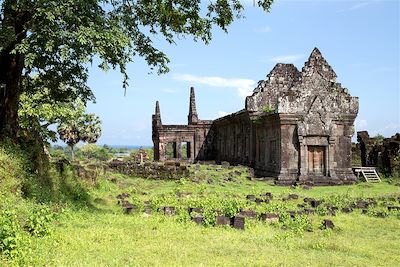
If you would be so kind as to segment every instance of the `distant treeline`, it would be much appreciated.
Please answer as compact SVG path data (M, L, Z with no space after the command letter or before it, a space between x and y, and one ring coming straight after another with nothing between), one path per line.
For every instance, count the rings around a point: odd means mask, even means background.
M148 155L150 159L152 159L153 153L151 146L115 146L105 145L99 146L95 144L87 144L82 146L78 146L75 150L75 156L77 160L90 159L98 160L103 161L108 160L112 158L119 157L134 157L138 153L139 149L145 150ZM71 149L67 146L53 145L50 149L50 153L53 158L63 158L71 160Z

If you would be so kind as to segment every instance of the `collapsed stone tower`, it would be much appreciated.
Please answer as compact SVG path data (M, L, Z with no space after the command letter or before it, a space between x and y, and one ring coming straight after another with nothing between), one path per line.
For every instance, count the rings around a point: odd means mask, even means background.
M267 76L267 79L259 82L252 95L247 97L244 109L213 121L204 121L198 120L194 97L194 89L191 88L188 126L162 126L159 114L153 115L153 140L155 148L155 159L160 160L165 158L161 152L166 141L175 140L175 151L178 141L188 140L189 160L206 160L227 161L233 164L240 164L253 167L258 176L275 178L278 184L310 183L315 184L347 184L355 181L351 166L351 137L354 133L353 126L358 110L358 98L350 95L347 89L336 82L336 74L316 47L300 72L293 64L277 64Z

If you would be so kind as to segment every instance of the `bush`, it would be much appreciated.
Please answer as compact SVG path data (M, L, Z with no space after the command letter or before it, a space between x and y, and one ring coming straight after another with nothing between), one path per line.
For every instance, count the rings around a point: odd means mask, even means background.
M64 147L56 145L57 146L50 147L50 155L53 160L61 160L66 159L70 160L71 158L71 154L68 150L68 147Z
M0 146L0 198L3 199L8 195L20 195L23 181L25 181L30 175L26 168L27 164L23 154L17 147L6 143Z
M21 226L20 225L15 211L5 210L0 212L0 253L4 253L7 256L11 257L15 255L23 239Z
M29 216L28 221L26 227L28 231L31 235L40 237L43 236L50 234L50 227L49 229L50 224L53 219L53 214L48 207L42 205L33 210L32 214Z
M283 228L287 230L291 231L296 234L302 236L304 233L304 231L311 231L312 229L312 225L310 221L307 216L300 215L296 215L293 219L288 213L281 213L279 217L280 222Z
M109 152L109 151L106 147L102 147L98 146L95 144L87 144L82 147L78 149L76 153L76 157L80 159L89 159L94 160L105 161L109 160L112 156Z

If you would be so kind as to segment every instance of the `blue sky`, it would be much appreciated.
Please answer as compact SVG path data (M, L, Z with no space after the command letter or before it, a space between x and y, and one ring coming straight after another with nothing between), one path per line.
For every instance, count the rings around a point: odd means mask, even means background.
M149 74L150 70L141 58L136 58L134 63L129 64L130 86L125 97L122 87L122 78L118 71L103 72L93 67L90 71L89 85L93 90L97 100L95 104L88 104L88 111L99 115L103 124L103 133L98 143L113 145L151 145L151 115L153 114L156 100L160 100L161 116L164 124L186 124L189 104L189 87L194 86L196 90L197 111L201 119L213 119L244 108L244 96L250 94L259 80L265 79L276 63L294 63L300 71L314 47L318 47L337 74L337 81L350 90L351 95L360 97L360 108L356 123L356 130L368 130L372 136L379 133L389 137L400 130L400 35L400 1L396 0L303 0L275 0L270 13L265 13L260 9L252 6L252 0L246 0L245 18L235 22L229 29L228 35L216 28L213 33L213 39L208 46L200 42L196 43L189 37L177 41L177 45L170 45L163 41L161 36L154 37L155 45L168 55L171 61L169 73L164 75Z

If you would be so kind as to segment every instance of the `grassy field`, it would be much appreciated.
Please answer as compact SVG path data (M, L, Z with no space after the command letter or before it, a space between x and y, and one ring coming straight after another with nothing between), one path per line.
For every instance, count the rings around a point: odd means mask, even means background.
M50 235L34 238L24 246L23 256L1 261L2 265L59 266L397 266L400 261L400 212L388 212L384 204L399 205L400 187L386 183L372 184L361 183L351 186L327 187L315 187L307 191L301 187L279 187L263 181L250 181L245 178L245 172L238 171L233 180L224 179L236 170L212 170L205 166L201 166L197 183L184 179L178 181L157 181L125 176L117 174L108 174L97 181L96 185L89 190L89 205L78 208L64 207L64 212L51 224ZM213 208L234 213L241 209L253 209L259 214L263 212L275 212L283 215L287 210L296 210L305 196L324 200L326 204L333 204L339 207L347 205L358 199L376 198L377 205L368 209L364 215L359 208L348 214L338 211L336 216L328 216L325 209L321 207L315 215L301 216L295 219L288 218L273 224L255 219L246 219L245 231L226 226L212 227L213 221L208 220L202 226L191 222L186 207L202 207L206 218L213 218ZM124 214L122 207L118 205L116 196L122 193L130 194L127 200L138 207L138 211L131 214ZM252 194L257 196L270 191L274 197L271 202L258 205L246 200L246 195ZM164 216L158 208L172 204L177 210L176 216ZM320 226L323 219L331 219L336 227L332 230L322 230ZM153 214L149 215L142 212L144 201L152 201ZM289 194L296 194L300 199L282 201ZM379 218L375 216L377 211L383 211L385 218Z

